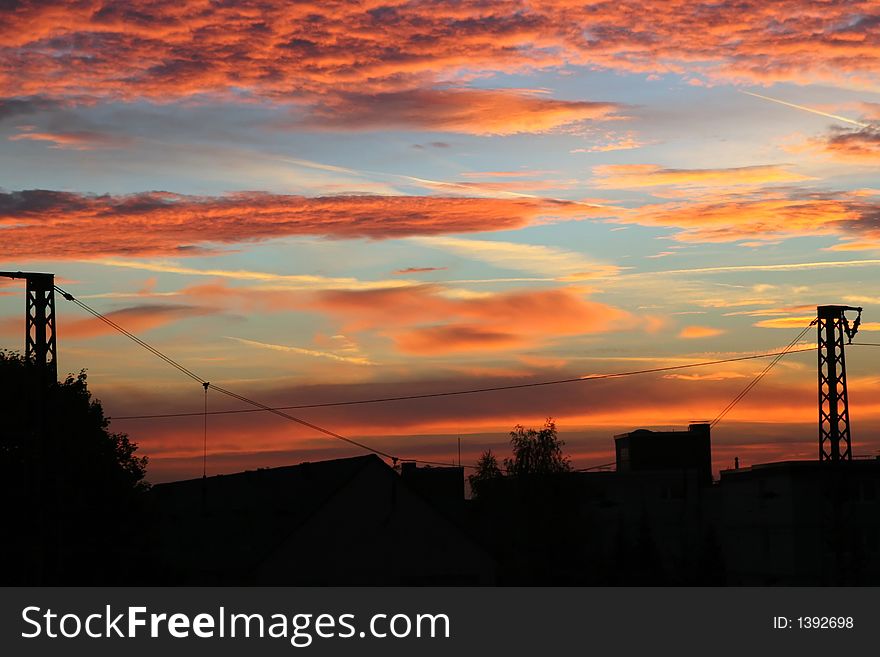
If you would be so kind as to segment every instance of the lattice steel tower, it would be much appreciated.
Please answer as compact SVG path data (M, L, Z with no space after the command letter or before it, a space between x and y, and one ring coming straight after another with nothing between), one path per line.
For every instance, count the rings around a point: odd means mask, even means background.
M818 346L819 445L819 460L834 462L852 460L844 344L844 336L850 344L860 325L862 308L836 305L817 306ZM858 315L851 327L845 315L845 311L857 311Z
M40 381L45 387L57 381L57 363L54 285L54 274L48 273L18 272L0 272L0 277L26 279L26 310L25 355L29 363L33 363L37 370Z

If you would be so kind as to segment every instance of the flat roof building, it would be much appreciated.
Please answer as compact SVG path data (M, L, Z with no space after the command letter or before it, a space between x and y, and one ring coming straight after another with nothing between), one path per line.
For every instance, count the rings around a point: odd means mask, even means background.
M656 431L645 429L639 429L626 433L614 435L617 472L636 472L697 470L701 483L708 484L712 483L712 473L710 423L691 423L686 431Z
M754 465L750 467L720 471L720 528L729 585L862 585L880 581L880 459L860 459L845 462L789 461Z

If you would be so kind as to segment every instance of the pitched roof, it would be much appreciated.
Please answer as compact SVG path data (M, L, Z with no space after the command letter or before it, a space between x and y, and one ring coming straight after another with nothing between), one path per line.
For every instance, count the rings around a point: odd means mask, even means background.
M245 572L257 563L287 536L316 512L335 494L370 464L387 467L376 455L364 456L288 466L155 485L149 493L157 551L198 580L198 572L229 572L235 569Z

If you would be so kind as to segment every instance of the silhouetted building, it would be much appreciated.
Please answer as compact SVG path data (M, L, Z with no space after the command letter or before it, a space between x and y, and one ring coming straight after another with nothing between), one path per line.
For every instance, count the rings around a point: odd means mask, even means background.
M702 565L710 559L705 550L718 548L709 544L714 498L712 487L706 485L697 468L631 471L609 473L597 472L579 473L575 475L581 482L581 505L591 505L591 539L600 543L597 547L613 584L683 584L702 583L707 577Z
M187 584L339 585L492 584L496 575L494 560L378 457L371 455L156 485L151 492L154 568L160 583Z
M615 436L618 471L499 476L484 483L477 499L464 501L464 475L461 467L421 467L403 462L398 473L375 456L334 460L158 485L150 492L153 543L148 549L157 583L186 584L382 585L443 584L590 585L712 584L765 585L880 584L880 459L836 463L782 462L722 471L719 482L712 479L709 424L696 423L683 432L638 430Z
M400 471L402 479L407 485L445 513L454 518L460 518L464 507L464 471L463 467L433 466L418 467L415 462L402 462Z
M689 425L687 431L656 431L641 429L615 436L616 463L618 472L647 472L695 470L701 482L707 485L712 482L712 472L710 427L709 423L694 423Z
M719 550L710 542L713 489L703 484L696 469L632 471L628 472L577 472L500 478L489 481L473 504L472 531L500 562L499 578L503 584L568 584L597 585L688 584L704 582L708 577L703 565L710 561L707 549Z
M880 583L880 459L832 463L813 461L776 462L720 472L720 529L729 584L756 585L851 585Z

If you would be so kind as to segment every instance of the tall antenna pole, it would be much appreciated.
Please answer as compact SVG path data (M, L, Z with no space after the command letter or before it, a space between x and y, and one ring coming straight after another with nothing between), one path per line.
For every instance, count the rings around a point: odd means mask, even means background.
M844 344L844 336L850 344L860 325L862 308L836 305L817 306L819 431L819 460L832 462L849 461L852 457ZM858 311L858 316L851 328L845 315L845 311Z

